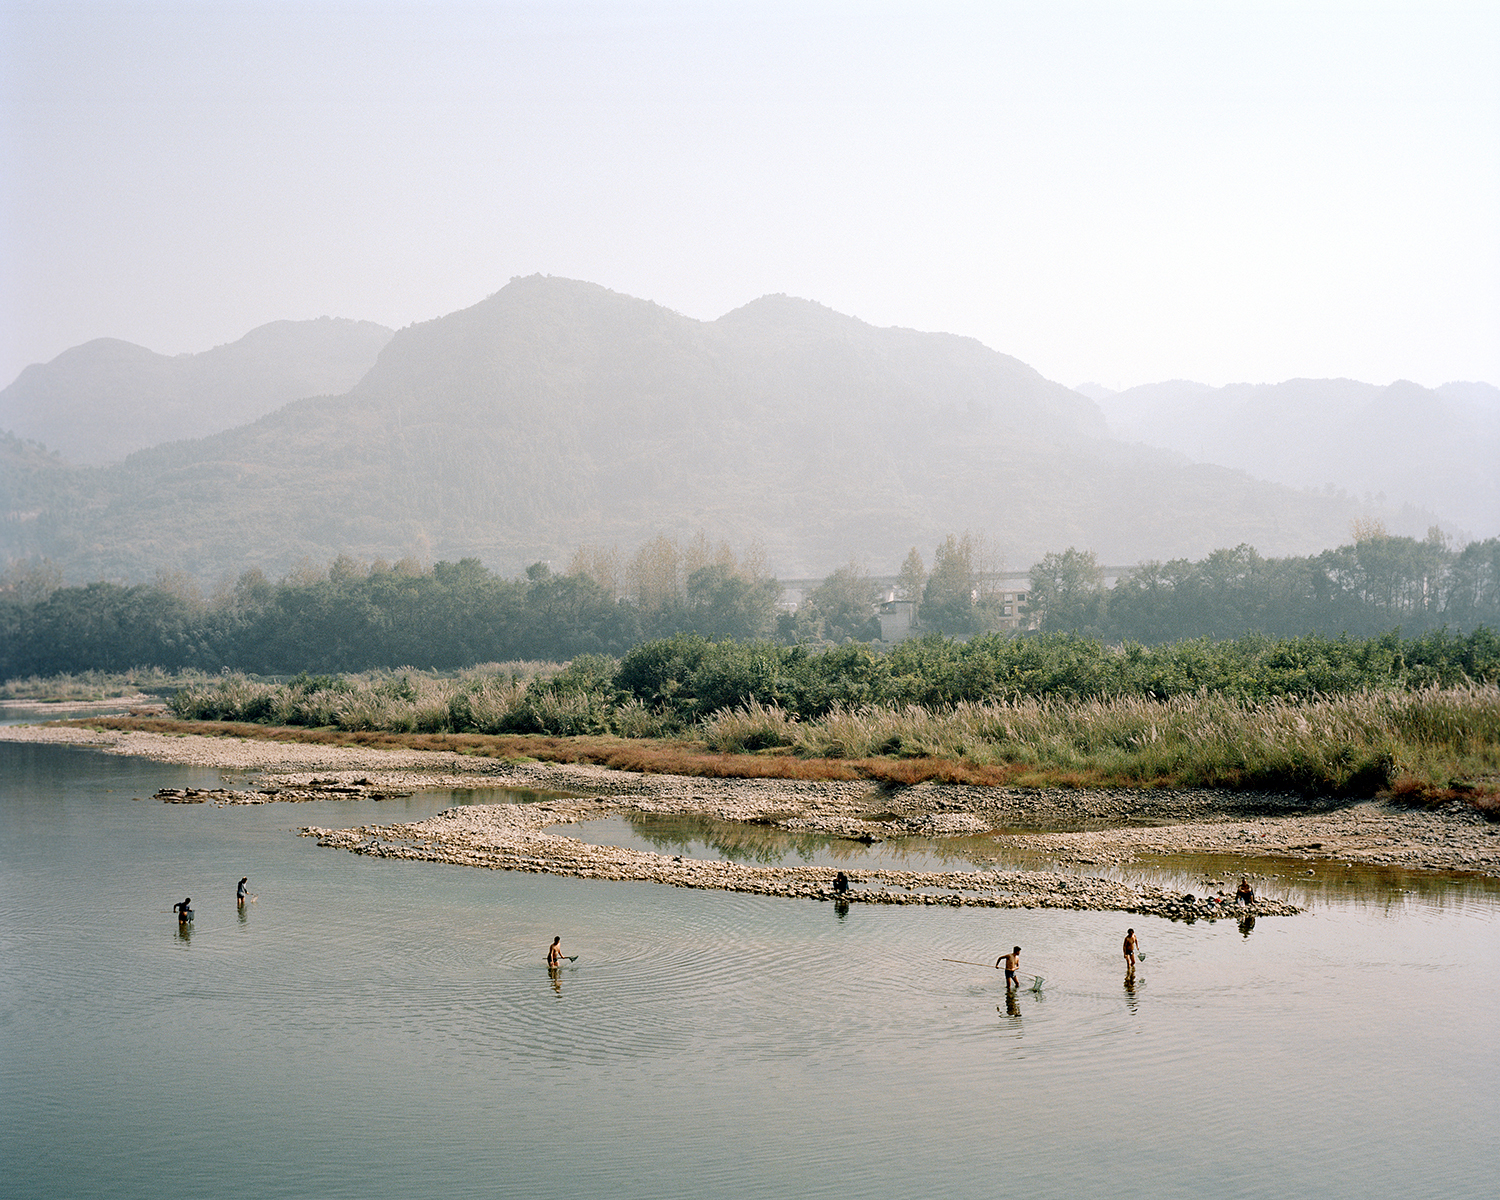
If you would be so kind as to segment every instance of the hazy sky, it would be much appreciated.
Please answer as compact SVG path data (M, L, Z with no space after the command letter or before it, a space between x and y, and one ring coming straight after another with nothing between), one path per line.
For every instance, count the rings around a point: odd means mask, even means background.
M1500 378L1500 3L1352 3L859 3L723 4L242 2L0 3L0 381L95 336L120 337L168 354L206 349L271 320L335 314L402 326L471 305L523 273L587 279L707 320L771 291L808 297L872 323L970 334L1068 384L1092 379L1116 387L1179 376L1215 383L1342 375L1373 382Z

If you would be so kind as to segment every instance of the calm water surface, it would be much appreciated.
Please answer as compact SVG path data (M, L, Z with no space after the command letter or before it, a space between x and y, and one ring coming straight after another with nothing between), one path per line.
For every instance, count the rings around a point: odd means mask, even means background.
M0 1193L8 1197L819 1196L1493 1196L1496 1159L1493 1114L1500 1097L1500 901L1485 883L1406 890L1398 877L1300 881L1315 909L1303 917L1187 926L1117 914L927 910L821 904L370 859L319 848L294 827L414 819L485 793L224 809L140 801L162 786L214 786L218 774L63 747L0 744ZM1006 1001L995 971L940 960L988 961L1014 943L1047 986ZM1125 986L1117 946L1132 923L1147 954L1132 988ZM541 958L555 933L580 960L550 979ZM198 917L185 936L165 909L190 894ZM258 900L238 913L232 892L244 874ZM1187 877L1216 863L1160 864Z

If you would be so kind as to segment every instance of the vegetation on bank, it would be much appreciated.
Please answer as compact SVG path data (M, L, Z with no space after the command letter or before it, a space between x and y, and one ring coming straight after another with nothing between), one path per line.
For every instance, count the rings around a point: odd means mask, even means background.
M1208 787L1299 792L1311 800L1385 795L1417 805L1464 801L1492 820L1500 820L1500 690L1492 684L1391 693L1368 692L1325 700L1244 705L1205 695L1157 702L1142 698L1069 704L1028 701L966 706L936 713L921 708L835 711L819 722L794 722L783 711L754 705L716 715L684 737L628 738L613 734L570 735L419 732L144 718L96 718L71 724L299 742L435 750L500 758L595 764L620 770L705 777L856 780L908 786L926 782L1019 787Z
M43 703L93 702L145 694L155 696L164 696L179 689L207 681L203 672L167 672L158 668L148 667L124 672L90 671L11 679L0 684L0 700L27 701Z
M1351 797L1393 790L1414 796L1492 795L1500 778L1500 639L1482 629L1466 637L1434 633L1418 639L1249 639L1116 648L1068 634L1021 640L993 635L961 643L930 636L881 654L853 645L816 651L767 643L714 642L690 635L646 643L618 659L584 655L563 668L494 669L445 679L412 670L355 677L302 676L282 685L229 676L183 688L170 704L178 719L337 730L345 733L603 739L630 759L619 743L648 739L678 747L666 756L716 755L762 763L757 772L741 763L731 773L794 774L793 763L861 763L854 775L905 783L930 779L1039 786L1211 786ZM668 767L651 757L647 769L708 771L702 764Z
M1231 641L1198 640L1161 646L1113 645L1066 633L1020 639L992 634L962 642L929 635L883 651L856 644L815 649L764 642L711 641L699 635L683 635L639 644L621 658L583 654L565 666L537 663L492 664L445 677L410 669L350 676L302 674L285 683L262 683L231 673L184 688L171 701L182 718L422 732L601 734L641 737L685 735L714 714L751 705L773 707L797 722L817 721L833 712L915 706L935 712L961 705L1030 701L1077 703L1137 697L1157 702L1209 694L1240 705L1311 700L1355 693L1500 683L1500 636L1484 628L1464 636L1437 632L1409 640L1392 634L1372 639L1242 637Z

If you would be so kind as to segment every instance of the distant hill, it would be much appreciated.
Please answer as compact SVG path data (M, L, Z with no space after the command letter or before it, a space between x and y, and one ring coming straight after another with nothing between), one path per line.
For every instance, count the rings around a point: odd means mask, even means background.
M1177 450L1197 460L1241 468L1259 477L1302 487L1334 486L1357 497L1372 496L1394 505L1409 504L1441 513L1450 530L1482 538L1500 533L1500 425L1500 389L1485 383L1450 383L1431 390L1403 380L1384 387L1341 379L1295 380L1273 385L1240 384L1217 388L1185 381L1163 382L1112 393L1095 385L1080 385L1079 391L1098 401L1114 434L1127 439Z
M0 429L40 443L74 463L97 464L121 460L129 453L168 441L201 437L248 423L293 400L315 395L343 393L365 374L393 332L372 322L326 318L275 322L257 328L238 341L200 353L168 357L118 339L98 339L66 351L49 363L29 366L0 395Z
M627 553L658 532L684 538L700 529L741 549L760 541L772 569L783 576L818 575L857 555L875 570L893 571L913 544L927 557L948 531L983 532L1016 568L1070 544L1094 549L1106 563L1203 553L1246 541L1268 554L1306 553L1345 542L1354 516L1381 515L1392 532L1425 532L1431 513L1371 512L1343 496L1310 494L1110 438L1097 404L967 337L874 327L807 301L771 295L708 323L587 283L536 276L517 280L474 307L397 332L364 378L341 396L300 399L235 430L141 451L120 464L88 470L47 461L16 439L0 444L0 478L9 519L0 525L0 553L51 556L72 578L141 578L165 567L209 579L257 566L277 575L305 556L322 565L335 554L453 560L470 554L507 573L544 558L561 566L579 544L617 545Z

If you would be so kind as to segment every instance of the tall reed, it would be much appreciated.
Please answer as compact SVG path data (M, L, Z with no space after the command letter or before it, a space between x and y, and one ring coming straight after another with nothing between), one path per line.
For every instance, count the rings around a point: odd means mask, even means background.
M1500 768L1500 689L1491 684L1397 692L1370 691L1303 702L1279 699L1250 704L1210 692L1159 700L1136 696L1070 703L1032 698L929 709L917 705L835 708L822 719L800 722L774 706L752 704L716 714L699 725L708 747L726 753L782 746L799 756L823 758L932 758L1014 768L1020 780L1028 769L1137 783L1268 788L1347 795L1373 794L1404 773L1437 782L1443 771L1492 772Z

